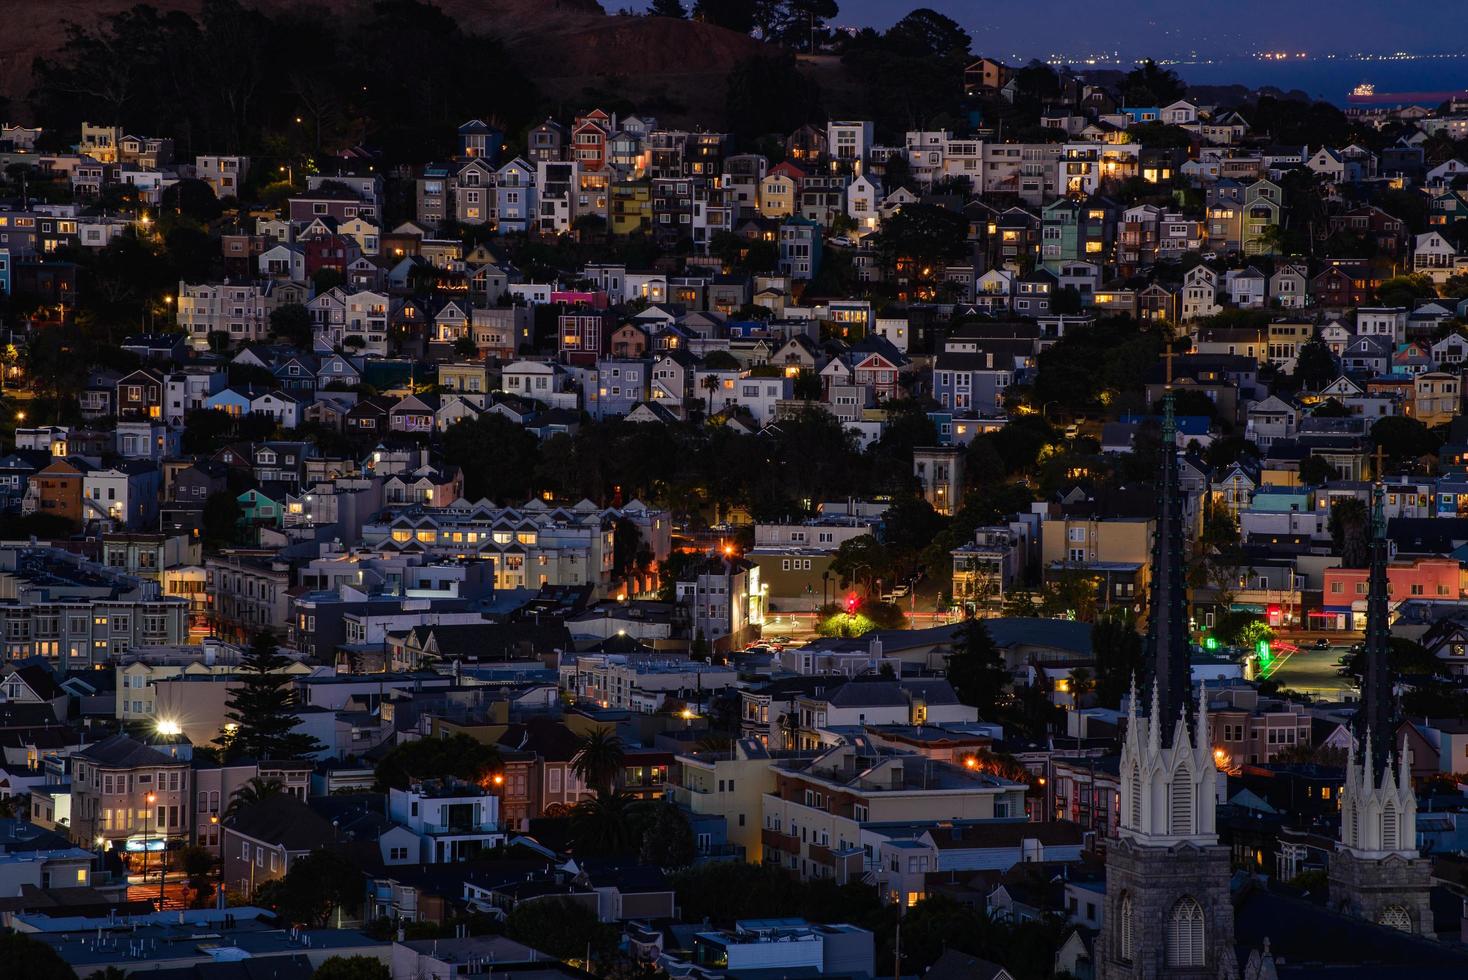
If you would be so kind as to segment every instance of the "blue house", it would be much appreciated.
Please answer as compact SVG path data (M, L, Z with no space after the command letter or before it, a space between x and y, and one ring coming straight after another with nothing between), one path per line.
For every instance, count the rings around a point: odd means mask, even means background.
M216 409L236 418L249 414L252 410L251 406L252 398L249 393L240 391L233 388L227 388L205 398L203 404L206 409Z
M1120 111L1128 117L1129 124L1133 125L1161 121L1161 108L1157 106L1148 106L1146 107L1123 107Z
M498 164L503 143L503 132L479 119L472 119L460 126L458 130L459 144L459 157L464 159L477 158L484 159L493 164Z
M8 249L0 249L0 294L10 295L11 290L11 263L10 254Z

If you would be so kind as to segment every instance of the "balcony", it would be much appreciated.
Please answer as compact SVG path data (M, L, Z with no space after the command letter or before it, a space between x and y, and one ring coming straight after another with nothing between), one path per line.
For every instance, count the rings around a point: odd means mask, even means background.
M764 827L761 832L762 844L771 849L777 850L794 855L799 853L800 846L797 837Z
M449 836L468 836L493 834L498 832L498 828L494 823L484 822L477 824L470 822L463 822L437 823L424 821L418 828L420 833L436 836L442 835Z

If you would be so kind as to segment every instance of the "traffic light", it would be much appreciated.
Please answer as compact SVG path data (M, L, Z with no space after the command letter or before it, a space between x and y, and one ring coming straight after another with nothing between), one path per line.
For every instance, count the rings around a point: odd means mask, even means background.
M849 593L846 599L845 608L847 615L855 615L858 608L858 599L855 593Z

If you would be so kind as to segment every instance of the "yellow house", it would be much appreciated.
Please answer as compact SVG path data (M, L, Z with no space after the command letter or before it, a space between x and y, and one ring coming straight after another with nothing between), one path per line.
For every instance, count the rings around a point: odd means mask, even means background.
M1061 517L1044 520L1041 531L1042 565L1046 581L1054 581L1069 575L1079 574L1091 578L1097 589L1097 605L1102 608L1118 605L1133 606L1143 601L1150 578L1150 560L1154 521L1148 518Z
M754 756L747 755L744 742L736 742L732 752L704 752L678 755L674 784L668 788L668 794L673 801L696 815L717 816L724 819L728 841L743 848L744 861L760 864L762 854L761 837L763 796L774 789L774 775L769 757L759 750Z
M1431 371L1416 375L1413 380L1412 403L1410 407L1410 415L1429 427L1448 422L1459 414L1461 391L1461 380L1458 376L1445 372Z
M798 188L796 181L789 175L784 173L772 173L760 181L760 214L768 218L780 218L787 217L795 213Z
M628 235L649 231L652 220L652 195L650 183L645 182L614 183L610 189L610 212L609 229L612 234Z
M764 861L781 866L802 878L831 877L839 884L857 881L865 872L861 826L875 822L1008 819L1024 817L1025 785L979 771L933 762L917 755L877 754L843 743L812 759L782 759L771 763L775 787L764 794L761 839Z
M1267 343L1267 358L1270 363L1280 365L1296 357L1298 353L1298 349L1310 340L1314 333L1314 324L1288 321L1279 321L1268 324Z

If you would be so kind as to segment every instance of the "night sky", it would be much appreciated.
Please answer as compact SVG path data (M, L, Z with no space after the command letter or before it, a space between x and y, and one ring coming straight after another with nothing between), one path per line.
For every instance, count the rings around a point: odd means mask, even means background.
M974 50L1004 55L1078 54L1099 51L1162 56L1195 51L1206 58L1239 55L1261 50L1376 52L1403 50L1418 53L1468 50L1468 4L1457 0L1227 0L1113 0L1102 4L1091 0L1026 0L1022 3L998 3L991 0L838 0L841 10L835 24L885 29L911 9L927 6L955 19L974 35Z
M975 38L975 50L983 49L989 37L999 47L1026 54L1061 49L1071 54L1100 49L1162 54L1192 49L1207 56L1247 53L1252 50L1282 48L1311 51L1460 50L1468 21L1468 4L1427 0L1339 0L1325 5L1318 0L1229 0L1225 3L1193 0L1117 0L1102 4L1069 0L1029 0L1022 4L1003 4L970 0L930 0L922 5L885 0L840 0L841 14L837 21L884 28L916 6L925 5L953 18L968 28Z

